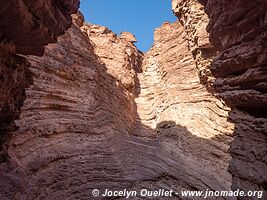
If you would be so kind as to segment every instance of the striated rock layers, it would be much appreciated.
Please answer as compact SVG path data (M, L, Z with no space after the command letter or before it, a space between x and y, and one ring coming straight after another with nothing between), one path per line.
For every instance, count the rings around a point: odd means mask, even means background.
M230 158L228 151L232 138L233 124L227 121L229 109L219 100L212 96L200 82L196 65L187 45L186 35L182 26L177 22L173 24L166 23L155 32L155 45L145 56L134 47L135 38L130 34L125 32L118 37L105 27L83 24L80 17L74 16L75 23L66 33L58 39L58 43L48 45L44 57L28 56L35 83L26 90L26 97L20 117L15 123L19 128L5 145L13 165L1 164L1 199L92 199L92 189L97 188L102 192L106 189L133 189L147 188L153 190L159 188L172 189L177 192L183 189L192 190L230 190L232 178L227 171ZM180 199L178 195L165 199ZM135 197L131 199L144 199L144 197Z
M172 0L174 14L180 18L182 23L185 28L187 35L189 47L197 65L201 79L204 73L204 80L209 80L206 85L209 90L222 99L233 109L229 116L229 120L235 123L235 138L231 144L230 150L232 157L230 164L229 170L233 176L233 181L232 188L246 190L266 190L267 151L267 129L266 108L267 96L266 91L267 75L266 71L267 61L267 39L266 35L267 25L267 2L263 0L259 1L254 1L242 0L238 1L186 0Z
M14 0L6 1L1 0L0 19L0 160L2 160L3 149L2 144L8 137L8 133L16 128L13 122L19 115L21 107L25 98L25 88L30 86L32 82L32 75L29 69L30 63L24 58L18 54L27 54L42 55L44 52L44 46L51 42L56 42L57 37L65 31L71 24L71 13L77 12L79 4L79 0L74 0L40 1L25 1L21 0L17 1Z
M94 46L94 51L107 66L107 73L115 77L118 82L126 89L132 93L133 93L135 86L136 76L136 72L141 71L142 60L143 54L132 44L137 41L134 36L130 33L125 32L121 33L120 37L117 36L111 31L107 28L102 26L85 24L81 29L88 35Z
M10 1L0 0L1 5L0 14L1 18L0 29L0 42L10 42L16 45L16 53L24 54L28 54L41 55L44 53L44 46L52 42L56 42L58 36L63 34L67 28L71 26L71 14L76 13L79 6L79 0L56 0L58 1L49 0L43 1L45 0L29 0L25 1L21 0L8 0Z
M63 36L59 36L57 44L50 44L46 47L44 56L27 56L27 62L24 57L19 65L26 68L16 68L25 78L15 75L5 79L6 96L14 91L25 99L20 116L15 122L17 129L8 129L13 132L4 143L6 155L0 164L0 199L48 199L103 199L92 197L92 190L96 188L102 193L105 189L118 190L122 189L137 190L144 188L155 190L162 188L178 192L182 190L229 190L233 189L252 190L263 190L266 182L265 172L266 166L266 119L260 110L250 112L256 107L264 109L264 90L255 89L265 87L264 70L265 48L264 44L265 10L255 11L264 1L223 1L173 0L173 11L181 20L171 24L166 22L155 31L153 47L144 55L133 45L136 40L132 34L125 32L118 36L105 27L83 23L81 12L73 16L73 23ZM259 23L249 23L249 30L254 30L254 35L238 41L237 36L243 37L243 27L235 36L237 22L247 23L246 18L241 18L249 10L254 10L255 15L253 19L259 19ZM230 66L236 57L249 69L257 73L236 73L234 68L243 67L238 65ZM26 96L10 86L12 80L26 89ZM252 56L257 56L257 62L252 66L242 58L256 59ZM2 47L14 54L16 44ZM14 99L11 103L17 102L14 111L21 106L23 101ZM71 6L61 7L70 11L77 1L71 1ZM163 199L184 199L179 195L172 196ZM13 62L7 59L3 62L5 66ZM129 199L140 200L146 198L138 196ZM255 90L259 96L248 93ZM216 197L216 199L229 199L226 197ZM236 20L230 21L236 15ZM14 113L10 119L14 120Z

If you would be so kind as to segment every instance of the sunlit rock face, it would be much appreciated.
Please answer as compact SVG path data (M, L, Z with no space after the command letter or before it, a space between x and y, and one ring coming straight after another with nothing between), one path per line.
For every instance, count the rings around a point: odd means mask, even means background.
M142 69L142 73L138 73L138 77L140 89L135 100L137 108L136 128L133 133L136 135L141 135L145 137L158 137L162 138L162 145L170 151L178 155L186 156L194 166L193 169L206 169L205 176L215 176L218 188L230 188L231 182L231 177L227 170L230 157L228 152L229 145L232 139L233 124L227 121L229 109L219 100L209 93L205 86L201 84L198 74L198 69L191 52L188 48L187 36L183 27L178 21L172 24L167 22L154 32L154 44L148 53L145 54ZM210 179L206 184L211 187ZM176 127L185 127L186 131ZM197 176L202 177L199 173ZM193 186L191 183L187 185Z
M233 176L232 189L255 190L266 190L266 180L265 173L267 166L266 159L266 132L267 128L266 109L266 87L267 77L266 68L267 60L266 33L267 1L249 1L245 0L241 1L183 0L172 0L174 14L180 18L183 25L186 29L189 47L194 56L196 52L201 52L207 62L203 67L207 71L211 72L208 79L211 80L207 87L217 96L225 101L233 110L230 114L229 120L235 123L235 138L231 144L230 152L233 158L230 162L229 170ZM202 43L208 44L209 56L206 56L202 48ZM198 57L196 56L194 61L198 64ZM202 73L200 77L202 80Z
M88 36L92 42L94 46L94 52L100 57L101 61L105 63L107 67L107 73L115 77L117 82L124 87L127 91L133 92L135 87L136 75L136 71L141 71L142 59L143 55L134 45L133 43L136 42L136 38L131 33L125 32L118 36L112 32L112 31L105 27L97 25L90 25L85 23L82 27L82 29Z
M201 83L205 85L211 92L213 91L212 84L213 86L214 78L212 74L211 75L210 67L213 57L216 51L215 47L210 42L208 33L206 29L209 22L209 19L207 15L204 11L204 6L196 0L172 0L172 7L174 14L178 17L180 22L183 26L186 34L186 38L188 43L188 47L192 54L194 58L198 71L199 76Z

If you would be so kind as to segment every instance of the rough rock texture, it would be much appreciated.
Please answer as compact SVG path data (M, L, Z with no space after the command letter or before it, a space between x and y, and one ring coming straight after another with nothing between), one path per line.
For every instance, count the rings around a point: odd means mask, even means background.
M260 109L260 114L267 114L261 110L267 110L267 96L266 92L267 72L266 68L267 64L267 1L254 1L244 0L242 1L225 1L219 4L218 1L208 1L206 4L205 9L211 19L208 28L211 42L219 49L219 52L213 60L212 71L216 78L215 86L220 95L228 104L246 109L247 107L251 111L253 116L253 109L257 116L257 110Z
M25 97L25 92L24 88L29 87L32 82L32 75L29 69L30 63L24 58L20 56L14 54L14 47L11 45L0 45L0 106L0 164L3 157L2 146L3 142L8 138L6 133L10 131L14 131L16 127L13 122L19 117L20 112L20 108L23 104Z
M202 67L213 74L208 74L210 80L209 87L217 92L219 97L223 99L226 103L234 109L230 114L229 120L235 123L235 138L231 144L230 150L232 157L229 170L233 176L233 189L239 188L245 190L266 190L266 172L267 168L266 153L267 140L266 136L267 132L266 105L267 96L266 91L267 75L266 71L267 57L266 35L267 25L267 1L252 1L246 0L232 1L228 0L224 1L210 0L199 1L195 0L173 0L173 12L181 19L182 23L187 31L189 48L195 56L195 48L200 50L203 43L212 48L210 56L204 56L208 62ZM196 40L192 39L196 36ZM198 59L194 60L198 63ZM199 35L203 36L201 39Z
M178 191L182 189L195 190L229 190L231 185L231 176L227 171L230 158L228 151L233 125L226 121L228 110L221 102L208 93L205 87L200 84L195 63L188 49L183 27L178 23L164 24L155 34L155 45L145 56L142 71L139 65L143 56L129 40L117 37L106 28L92 25L79 26L75 25L59 38L58 43L48 45L44 57L29 56L28 58L32 65L31 70L34 75L34 83L26 92L27 96L19 120L15 121L19 128L7 144L8 154L12 162L1 166L1 182L4 186L0 193L2 199L92 199L91 189L98 188L103 192L104 188L113 189L164 188ZM130 91L127 82L133 82L134 86ZM134 72L127 75L123 73L126 69ZM164 199L180 199L178 196ZM75 18L75 22L80 22L79 18ZM100 43L105 38L107 39L105 43ZM134 199L145 199L138 196ZM182 37L175 37L178 33ZM109 51L102 51L108 47Z
M5 72L1 79L3 86L4 101L12 102L8 108L13 114L5 113L6 108L1 111L1 123L10 120L1 127L7 127L18 115L18 111L25 97L20 116L16 123L17 128L8 139L4 146L7 156L0 158L0 200L41 199L92 199L92 190L98 188L102 192L106 189L130 189L135 190L143 188L154 190L159 188L172 189L177 192L183 190L228 190L232 189L253 190L263 190L266 184L266 119L263 111L252 112L248 109L256 106L261 109L265 108L264 100L265 90L255 90L255 84L264 88L266 83L264 71L265 55L265 13L263 1L221 1L173 0L174 13L180 17L180 22L165 23L155 31L155 43L149 52L144 55L132 44L137 41L132 34L124 32L118 37L106 27L84 24L81 12L73 16L73 24L64 35L60 36L57 43L47 45L44 57L28 56L27 59L15 55L16 51L11 44L1 47L0 55L7 53L9 57L1 60L1 69ZM229 62L228 54L254 60L253 65L247 60L243 61L252 72L232 73L237 68L245 66L234 65L233 69L225 66ZM237 22L247 23L245 13L255 13L256 23L250 23L235 33ZM236 84L234 89L226 84L222 86L218 83L231 80ZM255 30L252 37L245 37L243 30ZM31 76L35 81L26 91L26 97L23 90L32 83ZM4 68L10 65L16 66L8 71ZM225 104L221 97L232 107L232 111ZM9 96L14 91L18 99ZM179 196L163 199L183 199ZM254 89L259 95L255 95L249 91ZM15 82L14 89L10 87L11 81ZM240 49L240 55L235 55L236 49ZM248 92L244 91L244 87L251 87ZM234 103L234 98L239 99L238 103ZM134 200L144 198L134 196ZM247 99L240 105L242 98ZM250 25L250 29L242 29ZM228 199L219 197L215 199Z
M106 65L109 74L116 78L119 83L129 91L132 92L134 91L136 78L136 71L141 71L142 59L142 53L132 44L137 41L131 33L123 32L119 37L107 28L102 26L85 24L81 29L87 34L94 45L94 51L101 59Z
M0 42L11 42L15 44L16 48L16 53L27 54L42 55L44 51L44 46L52 42L56 42L58 36L64 33L67 28L71 26L71 14L76 13L79 6L79 0L55 0L57 1L49 0L26 0L28 1L20 0L8 0L10 1L0 0L1 7L0 12L1 19L0 28Z
M213 86L214 78L210 71L210 67L214 54L216 50L212 44L210 43L208 31L207 33L206 29L208 22L209 24L209 19L207 15L204 11L204 6L196 0L172 0L172 6L174 14L178 17L180 22L184 27L186 33L186 37L188 42L188 47L192 54L196 64L198 71L199 76L201 83L205 85L213 93Z
M27 60L20 55L15 54L29 54L42 55L44 52L44 46L50 42L56 42L57 37L65 31L71 24L71 13L76 12L78 8L79 2L78 0L64 1L65 0L50 1L44 1L40 0L36 1L25 1L21 0L17 1L13 0L7 1L1 1L0 16L0 101L0 154L3 154L2 149L3 149L2 145L5 140L8 139L8 133L16 128L14 125L14 119L18 118L22 104L25 98L25 88L30 86L32 82L32 76L29 70L30 64Z
M227 121L228 113L229 109L219 100L212 96L200 82L197 68L191 53L188 48L185 31L179 22L172 23L174 24L164 23L155 33L154 47L145 55L142 68L143 72L138 75L140 91L136 99L138 117L137 115L135 134L150 137L163 137L163 143L169 150L185 156L191 160L190 162L195 164L195 169L205 168L209 174L214 176L220 189L224 187L229 189L231 184L231 176L227 173L228 163L230 158L227 152L233 130L233 125ZM202 177L197 171L195 176ZM180 126L186 129L179 129ZM209 175L204 172L205 176ZM188 184L193 187L192 183Z

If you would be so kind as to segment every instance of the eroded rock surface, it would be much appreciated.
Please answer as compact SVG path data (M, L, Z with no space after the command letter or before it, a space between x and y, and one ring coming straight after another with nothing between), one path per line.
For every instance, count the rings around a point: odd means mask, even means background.
M51 0L29 0L25 1L21 0L8 0L10 1L0 0L1 7L0 12L1 19L0 28L0 42L10 42L15 44L16 48L16 53L27 54L42 55L44 51L44 46L52 42L56 42L58 36L64 34L65 30L71 25L71 14L76 13L78 9L79 5L79 0L59 0L55 1Z
M212 86L214 81L214 77L211 73L210 66L216 50L212 44L210 43L208 31L207 33L206 28L209 22L209 19L207 15L204 11L204 6L196 0L172 0L172 6L174 14L178 17L181 24L183 25L188 43L188 47L192 54L196 64L198 71L199 76L201 83L205 85L212 93L214 88Z
M207 76L211 77L209 85L212 91L217 93L219 98L221 98L234 109L230 114L229 120L235 123L235 138L231 144L230 152L233 158L231 161L229 170L233 176L233 189L242 189L246 191L253 190L266 190L266 177L263 172L267 170L266 153L267 140L266 97L266 85L267 81L266 70L267 58L266 33L267 1L252 1L244 0L240 1L184 0L173 0L173 10L176 15L181 18L182 23L186 30L188 39L189 48L195 56L195 49L200 52L202 51L202 42L212 50L207 57L203 52L204 58L208 62L202 66L207 71L213 72ZM199 59L195 59L197 64Z
M191 160L190 162L195 164L194 169L207 169L210 175L216 177L217 187L224 187L229 189L231 185L231 177L227 170L230 156L227 152L232 139L233 125L227 121L229 109L223 103L208 92L205 86L201 84L198 74L197 66L187 44L186 34L182 25L178 22L171 24L167 22L155 31L154 47L145 55L142 68L143 72L138 75L140 90L140 94L137 94L136 102L137 106L137 114L135 134L147 137L163 137L162 145L171 151L181 154ZM175 128L177 125L184 127L187 131ZM195 171L197 177L202 177L202 175ZM205 176L209 176L204 171ZM191 183L186 183L192 187Z
M1 5L0 12L0 87L0 154L3 154L2 149L5 147L2 147L3 142L8 139L8 133L15 130L16 128L13 122L19 117L21 107L25 98L25 89L31 85L32 81L32 75L29 69L30 64L25 58L18 54L27 54L42 55L44 52L44 46L51 42L56 42L57 37L62 34L72 24L71 13L77 12L79 4L79 0L64 1L66 0L50 1L44 1L40 0L36 1L11 0L9 1L0 1Z
M11 45L0 45L0 84L1 82L0 89L0 121L0 164L4 153L2 151L4 147L2 147L3 142L8 138L7 133L16 129L14 122L14 120L18 118L20 113L20 108L23 104L25 97L25 88L30 86L32 83L32 74L29 69L30 63L24 58L13 53L14 47Z
M83 24L82 30L87 34L94 45L94 51L101 59L105 63L107 67L107 72L113 76L124 88L133 93L135 86L136 76L136 72L141 71L142 60L143 54L132 44L137 41L131 33L123 32L119 37L106 27L95 25Z
M226 121L228 110L222 102L210 95L204 86L200 84L196 64L188 49L183 27L177 22L173 24L165 23L155 34L155 45L144 58L143 67L139 66L143 56L132 43L133 41L115 35L105 27L90 25L81 26L79 18L75 18L76 23L65 35L60 37L57 44L47 45L45 56L41 57L31 56L27 58L32 64L31 70L34 75L34 83L26 92L27 96L19 120L15 121L19 128L7 144L8 154L14 162L12 169L6 165L3 169L8 177L2 178L9 193L3 193L5 198L30 199L92 199L92 189L99 188L102 192L106 189L137 189L143 187L153 189L161 187L176 190L207 190L229 190L231 185L231 175L227 172L230 156L227 152L232 136L233 125ZM14 186L14 180L19 177L19 181ZM165 199L179 199L178 196ZM142 197L136 197L132 199L145 199ZM126 74L125 69L133 72ZM129 89L129 80L133 86ZM178 33L182 37L175 37ZM16 171L20 175L13 175ZM108 47L109 51L103 51Z
M266 110L267 106L267 97L266 90L267 74L266 70L267 62L267 31L267 1L252 1L244 0L242 1L225 1L220 4L216 1L208 1L205 6L205 10L210 18L208 29L211 41L219 50L219 52L213 60L212 71L216 78L215 86L221 97L229 104L248 111L251 110L251 115L257 115L257 110L261 110L259 114Z
M51 42L56 42L57 37L65 31L71 24L71 13L77 12L79 0L69 1L15 1L1 1L0 16L0 105L0 192L0 199L6 200L15 199L25 199L26 197L21 194L28 180L25 176L28 170L23 168L17 161L11 158L12 157L8 152L8 142L11 138L10 132L17 130L14 120L19 118L22 105L26 97L25 91L33 82L33 73L30 71L31 65L29 61L21 55L17 55L18 53L23 54L29 54L42 55L44 52L44 46Z
M15 50L12 45L3 47L14 60L8 58L2 62L4 67L11 65L16 66L3 73L5 101L11 103L12 116L6 115L4 108L0 116L13 121L19 114L18 110L25 98L20 117L16 122L17 129L8 129L13 131L4 146L7 155L0 161L0 199L49 199L92 199L92 189L99 188L101 193L106 189L116 190L123 189L139 190L143 188L154 190L160 188L171 189L175 191L188 190L229 190L233 189L252 190L263 190L266 182L265 172L266 166L266 119L259 111L251 112L246 108L255 108L254 103L261 109L265 108L264 89L256 90L254 86L264 88L266 83L264 70L266 50L264 32L266 13L264 1L217 1L173 0L173 7L175 14L180 17L180 22L165 23L155 31L154 45L149 52L144 55L133 45L136 40L132 34L123 32L119 37L103 26L85 24L81 12L73 16L73 24L64 35L59 37L58 42L47 46L43 57L30 56L26 59L15 55L16 52L27 52L26 43ZM235 33L236 21L247 23L246 19L240 20L248 11L258 9L259 5L263 6L254 17L259 23L249 25L253 34L249 37L243 37L242 29ZM223 65L229 61L228 56L233 60L237 56L256 60L253 65L246 61L247 71L241 74ZM66 13L71 13L77 1L67 4L58 0L59 12L64 21ZM228 84L221 86L220 82L227 83L230 79L236 83L234 89ZM246 93L244 86L260 93ZM20 100L10 97L10 93L15 91ZM47 1L41 13L48 9L51 2ZM21 38L12 38L16 47ZM25 97L24 90L16 90L17 87L27 87ZM165 199L183 199L179 195ZM240 55L235 55L235 50L241 48ZM44 32L43 36L51 39L52 36ZM240 80L249 80L254 84L249 84ZM46 43L41 41L36 49ZM233 65L239 69L245 66ZM25 77L17 76L17 71ZM11 82L15 82L14 87L10 87ZM215 199L227 199L227 197L219 197ZM132 197L136 200L145 197ZM234 21L229 16L236 16ZM60 28L68 24L62 23ZM232 111L224 102L232 107Z

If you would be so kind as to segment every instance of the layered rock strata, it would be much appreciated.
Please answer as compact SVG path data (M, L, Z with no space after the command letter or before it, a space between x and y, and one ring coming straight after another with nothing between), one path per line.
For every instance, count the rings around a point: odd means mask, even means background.
M1 1L0 18L0 73L1 71L0 83L0 154L3 154L2 149L2 144L8 137L8 133L16 128L14 125L14 119L18 118L22 104L25 98L25 88L30 86L32 82L32 76L29 70L30 64L27 60L20 55L16 54L27 54L42 55L44 52L44 46L51 42L56 42L57 37L65 31L72 24L71 13L77 12L79 4L79 0L64 1L66 0L54 1L21 1L9 0L11 1Z
M216 183L219 188L230 188L231 184L231 177L227 170L230 157L228 153L229 145L232 139L233 125L227 121L229 109L224 104L209 93L206 88L202 85L198 76L198 70L191 53L188 48L185 31L179 22L171 24L166 22L160 28L155 31L154 44L150 51L145 54L142 68L143 72L138 74L140 89L136 99L137 109L136 127L133 133L145 137L159 137L163 146L176 155L180 154L188 158L194 169L206 168L208 172L201 175L197 172L199 179L203 175L216 177ZM193 187L192 183L187 183L189 187ZM181 177L177 177L179 180L184 179Z
M76 24L71 27L64 36L60 37L57 44L49 44L43 57L31 56L27 58L31 63L31 71L34 75L34 83L26 92L26 98L20 117L15 124L20 128L13 133L12 139L6 143L10 158L13 162L12 167L2 164L2 171L5 176L1 177L5 190L1 191L2 199L90 199L92 190L97 187L102 193L106 189L137 189L143 187L153 189L161 187L176 190L229 190L231 185L231 177L227 170L230 157L227 151L232 138L232 124L226 121L228 110L222 102L210 95L204 86L200 84L196 65L188 49L183 27L177 22L173 24L165 23L155 34L155 45L144 57L143 67L140 66L143 56L133 44L134 40L130 34L124 33L119 37L104 27L82 24L80 18L75 17ZM132 199L143 199L143 197L135 197ZM178 196L165 199L181 198ZM182 37L176 37L178 33Z
M31 66L30 62L20 54L27 54L42 55L44 52L44 46L51 42L56 42L57 37L65 31L71 24L71 14L78 10L79 0L67 1L43 1L1 1L0 18L0 104L0 186L0 199L23 199L24 197L19 195L26 180L24 176L27 170L23 169L18 162L16 162L8 152L8 141L12 138L10 133L20 128L15 125L14 120L19 118L21 109L26 96L25 91L33 82L33 74L30 70Z
M117 154L113 152L112 146L115 134L119 136L119 131L126 133L129 123L126 111L130 110L126 93L122 93L124 89L117 85L113 77L107 75L105 65L98 60L93 51L93 47L87 36L81 32L79 27L73 25L64 36L59 38L58 44L48 45L45 55L41 58L32 56L28 58L33 66L31 70L34 74L34 83L27 91L27 98L22 109L21 118L17 123L20 128L14 135L9 147L9 155L19 163L21 168L26 169L25 176L29 181L23 184L28 185L23 189L18 198L35 199L90 199L92 187L101 187L97 184L113 185L113 180L119 177L121 172L121 167L117 159ZM116 123L117 129L113 128Z
M90 25L85 23L82 27L82 29L88 36L93 43L94 47L94 52L100 57L101 61L105 63L107 67L107 73L115 77L118 82L126 89L133 94L135 87L136 77L136 73L141 71L142 60L143 54L135 47L133 43L136 42L136 38L130 33L126 32L122 32L120 36L118 36L112 32L112 31L105 27L97 25Z
M0 42L9 42L13 43L16 47L16 53L24 54L28 54L41 55L44 53L44 46L52 42L56 42L58 36L63 34L67 28L71 26L71 14L76 13L78 9L79 5L79 0L56 0L58 1L49 0L43 1L45 0L29 0L25 1L21 0L8 0L10 1L0 0L1 7L0 12L1 19L0 28Z
M232 188L236 189L251 190L266 190L266 179L264 171L267 169L266 155L267 138L266 99L266 85L267 79L266 72L267 56L266 37L267 1L252 1L244 0L240 1L178 0L173 0L173 11L181 19L182 23L186 30L188 38L189 48L195 56L194 46L198 51L202 51L202 42L208 46L213 47L213 53L206 57L207 63L202 67L212 72L210 85L212 90L216 92L218 97L223 99L226 103L234 109L230 114L229 119L235 123L235 138L231 144L230 152L233 158L231 161L229 170L233 176L233 183ZM205 36L201 39L199 35Z
M155 43L149 52L144 55L132 44L137 41L131 33L123 32L119 37L103 26L84 24L82 14L74 15L72 27L54 44L47 45L44 57L30 56L21 60L14 54L20 52L27 53L26 45L19 46L19 39L12 39L14 44L4 45L2 53L9 52L7 58L0 63L5 76L3 76L5 100L11 108L1 110L1 122L13 133L4 144L7 156L1 157L0 170L0 199L92 199L92 189L99 188L101 193L106 189L116 190L125 189L138 190L145 188L153 190L160 188L178 190L229 190L233 189L252 190L263 190L266 182L265 174L266 164L266 119L262 111L252 112L247 108L253 108L252 102L262 102L256 107L264 109L264 90L258 90L259 96L244 92L245 82L240 81L247 75L237 74L223 65L229 61L226 55L234 53L234 45L240 45L248 39L251 46L244 46L241 57L248 57L258 61L251 68L255 73L250 73L246 80L253 80L252 89L256 85L264 88L265 82L264 68L265 50L264 41L265 13L261 7L253 19L258 19L259 23L249 25L255 37L243 37L235 43L230 37L236 29L233 28L245 13L241 9L253 10L260 7L263 1L250 2L246 1L212 1L178 0L173 2L174 13L180 17L180 22L165 23L155 31ZM71 5L62 3L59 12L67 8L65 14L74 9L77 1L71 1ZM236 84L234 88L218 84L234 77ZM16 122L17 129L8 126L17 117L24 98L25 99L20 117ZM235 94L240 101L245 98L242 105L235 103L231 92ZM240 16L233 21L223 13ZM164 199L183 199L179 194ZM19 99L9 98L13 91ZM14 67L9 71L3 68L10 65ZM232 112L220 98L233 108ZM244 53L252 50L256 45L255 53ZM10 87L12 79L15 83L14 87ZM45 43L41 42L35 52ZM138 196L131 199L145 199ZM24 87L29 87L24 95ZM218 34L217 30L222 31L223 35ZM14 112L11 116L6 110ZM227 199L227 197L219 197L216 199ZM8 58L13 55L14 61ZM244 33L240 29L239 36ZM51 5L49 0L45 5ZM5 119L10 119L6 125ZM15 89L22 86L22 90ZM252 77L252 74L261 76ZM14 49L17 44L18 50Z
M216 50L211 42L210 44L209 35L206 29L208 22L209 24L209 19L207 15L204 11L204 6L196 0L172 0L172 8L175 15L179 18L179 22L183 25L185 33L186 33L186 38L188 42L188 47L190 50L195 61L198 71L198 73L201 83L205 85L209 90L209 91L213 93L213 88L212 86L214 81L214 77L211 73L210 66Z
M4 141L6 141L8 137L7 133L16 129L14 122L14 120L18 118L20 113L20 108L23 104L25 97L25 88L30 86L32 83L32 74L29 69L30 63L24 58L15 54L13 45L0 45L0 84L1 82L0 89L0 120L0 164L2 161L4 154L2 145Z

